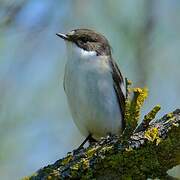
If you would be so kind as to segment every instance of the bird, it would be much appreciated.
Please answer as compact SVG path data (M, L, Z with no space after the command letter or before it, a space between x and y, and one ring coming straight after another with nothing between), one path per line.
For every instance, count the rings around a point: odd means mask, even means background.
M90 29L80 29L82 28L72 30L67 33L56 33L57 36L64 40L66 44L67 58L65 66L63 85L70 111L75 124L85 139L79 147L83 147L86 142L92 143L97 141L109 134L112 135L121 135L125 127L125 108L126 90L125 81L119 68L115 60L113 59L111 47L106 37L100 33Z

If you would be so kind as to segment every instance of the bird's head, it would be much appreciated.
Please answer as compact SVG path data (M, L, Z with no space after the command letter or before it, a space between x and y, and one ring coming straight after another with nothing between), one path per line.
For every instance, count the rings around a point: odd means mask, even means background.
M111 56L111 49L108 41L104 36L99 33L89 29L75 29L65 34L61 33L57 33L56 35L63 39L65 39L64 40L76 45L78 47L86 51L91 52L96 52L96 55L99 56Z

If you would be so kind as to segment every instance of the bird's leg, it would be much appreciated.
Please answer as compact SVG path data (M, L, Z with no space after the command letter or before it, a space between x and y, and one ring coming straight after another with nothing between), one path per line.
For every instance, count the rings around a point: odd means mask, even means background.
M86 138L81 144L78 148L77 150L81 149L87 141L89 141L92 137L90 133Z
M92 144L98 141L94 139L90 133L86 138L81 144L78 148L77 150L81 149L88 140L89 144Z
M88 141L90 145L96 142L97 142L92 136L90 133L86 138L77 149L73 151L74 153L75 154L79 152L81 148L82 149L84 145L87 141Z
M90 145L97 142L97 140L95 140L91 135L88 140L88 141Z

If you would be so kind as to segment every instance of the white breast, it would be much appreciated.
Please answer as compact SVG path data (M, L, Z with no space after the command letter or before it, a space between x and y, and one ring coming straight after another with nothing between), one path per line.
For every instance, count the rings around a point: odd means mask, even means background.
M108 133L115 134L119 134L121 129L121 121L122 119L119 106L113 85L113 81L110 69L108 62L108 57L104 56L97 56L95 51L91 51L89 52L79 48L75 45L69 42L67 45L68 51L67 49L68 55L67 53L68 60L65 69L65 79L64 77L65 90L67 97L68 103L75 123L81 132L84 136L88 136L90 133L96 140Z

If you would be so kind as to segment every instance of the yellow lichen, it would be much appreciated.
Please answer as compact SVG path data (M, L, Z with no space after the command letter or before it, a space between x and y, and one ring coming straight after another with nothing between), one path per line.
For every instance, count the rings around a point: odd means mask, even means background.
M162 140L160 137L156 139L156 145L158 145Z
M128 153L129 152L133 150L133 148L131 147L129 147L125 149Z
M83 168L84 170L89 168L89 162L87 158L83 158L82 160L81 158L81 161L75 164L70 167L72 171L71 172L73 176L75 176L77 172L78 172L80 168Z
M126 99L125 104L125 120L128 121L129 120L131 116L130 109L131 102L130 99Z
M29 180L34 177L38 175L38 173L34 173L30 176L26 176L21 179L23 180Z
M136 104L137 102L137 106L141 107L143 104L148 95L148 89L146 88L134 88L133 90L135 98L137 99L136 102L137 100Z
M57 170L53 170L52 174L53 174L54 177L58 177L59 175L59 171Z
M144 89L139 88L135 88L133 89L134 95L134 97L131 104L131 109L132 107L133 114L132 114L134 118L133 121L135 121L136 124L140 118L140 111L143 104L148 95L148 91L147 88L142 88Z
M47 178L49 180L53 179L51 178L53 177L49 175Z
M88 169L89 167L89 163L88 159L83 158L81 161L83 169Z
M173 113L168 113L167 116L168 118L172 118L173 117Z
M157 128L153 128L148 130L145 132L145 138L149 139L148 140L153 142L156 138L158 135L158 129Z
M159 133L157 128L150 128L152 129L148 129L145 133L145 138L152 142L156 141L156 145L157 145L161 142L161 138L159 137Z
M148 95L148 89L146 88L132 88L130 87L131 83L132 82L126 79L126 87L127 95L125 103L125 117L126 127L123 133L123 136L129 138L132 133L137 126L138 122L140 119L141 109L144 102ZM131 93L133 93L132 99L131 97Z
M104 147L99 151L103 153L110 152L112 150L113 146L106 146L108 147Z
M175 123L173 123L173 126L178 127L179 127L179 124Z
M30 180L30 177L26 176L21 179L23 180Z
M95 148L90 148L86 153L88 157L89 158L93 156L97 149L97 147Z
M77 171L79 168L79 164L77 163L75 164L72 166L71 165L71 169Z
M124 134L127 137L129 137L130 133L131 135L133 131L136 127L140 118L140 116L141 108L144 102L148 95L148 91L147 88L133 88L132 90L134 94L132 100L129 98L126 99L125 114L126 128Z

